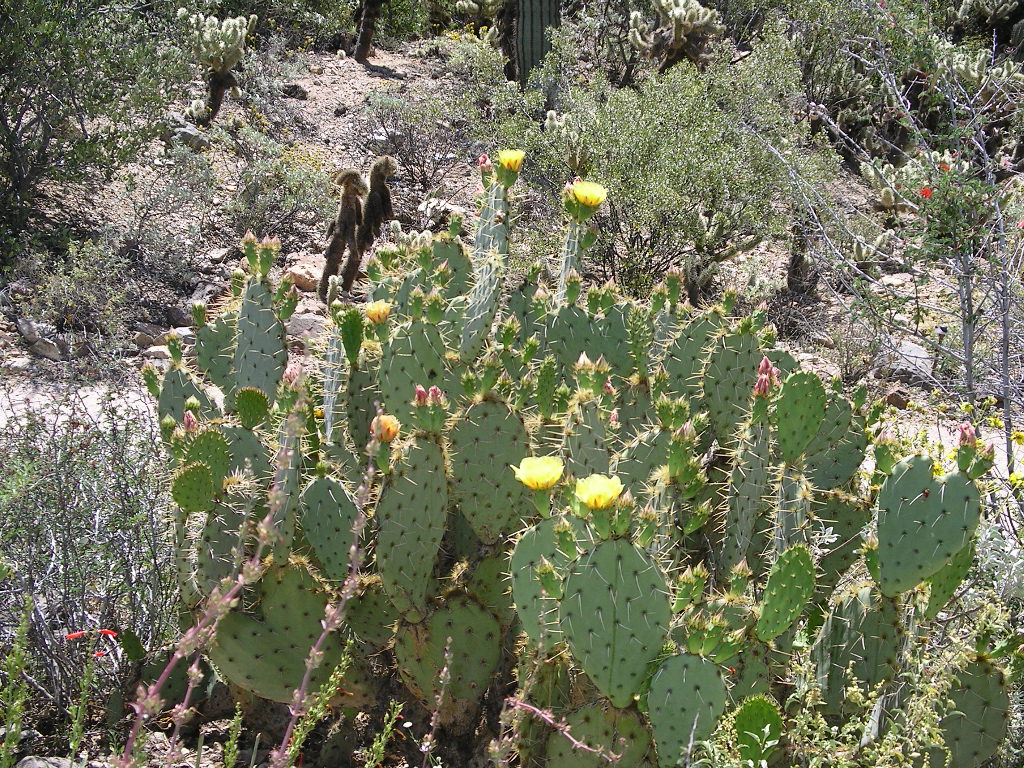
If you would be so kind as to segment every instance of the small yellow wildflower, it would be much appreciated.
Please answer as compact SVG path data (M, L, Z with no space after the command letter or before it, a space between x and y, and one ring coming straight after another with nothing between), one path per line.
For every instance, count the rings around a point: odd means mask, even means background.
M377 439L384 443L389 443L395 439L398 435L400 430L400 422L393 415L384 414L375 417L371 423L371 432Z
M577 481L575 492L576 497L589 508L593 510L599 510L608 508L613 504L623 491L623 485L619 478L596 474Z
M574 199L581 204L588 207L595 208L599 207L607 198L607 189L603 186L594 182L578 181L571 186L571 193Z
M506 171L515 172L519 171L525 157L525 151L521 150L500 150L497 155L498 162Z
M528 457L523 459L518 467L512 466L516 479L533 490L547 490L551 488L558 482L562 475L564 467L561 459L557 457Z
M391 306L389 302L383 300L379 300L374 302L367 304L365 308L366 317L373 324L378 325L385 322L389 317Z

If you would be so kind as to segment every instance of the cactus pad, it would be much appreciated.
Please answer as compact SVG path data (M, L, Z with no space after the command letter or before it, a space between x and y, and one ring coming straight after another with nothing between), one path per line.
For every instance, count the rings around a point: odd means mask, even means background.
M979 490L974 482L961 472L954 472L939 478L933 477L932 459L917 454L899 462L882 485L878 495L878 547L880 588L884 594L893 596L911 589L938 572L969 543L979 523L981 510Z
M647 764L646 759L651 749L651 737L637 713L631 709L621 710L607 705L593 704L576 710L565 717L573 738L593 749L600 750L600 754L576 748L561 732L553 731L548 738L546 768L603 768L612 764L623 768L636 768ZM608 762L611 756L619 756L614 762Z
M688 654L677 654L666 659L652 676L647 701L648 713L658 754L659 765L669 768L678 764L682 756L688 754L697 742L705 739L713 732L726 704L726 688L718 669L713 662Z
M303 490L299 501L301 527L328 579L343 581L350 575L350 551L353 544L353 529L358 513L354 500L338 480L330 477L316 477L309 482Z
M783 460L792 465L799 463L809 442L818 432L825 414L826 404L826 394L820 379L813 373L799 371L791 374L787 377L777 398L773 415L779 451Z
M669 595L664 575L648 554L627 540L604 541L572 564L565 579L560 610L560 625L573 655L598 689L617 707L627 707L639 691L649 665L657 656L667 636L670 611Z
M216 483L214 475L210 468L204 464L198 462L184 466L176 473L171 486L171 495L176 504L185 512L190 513L204 512L213 508L215 497L220 489Z
M777 558L771 569L761 604L761 613L755 628L756 637L765 642L771 641L787 630L800 615L814 591L815 579L814 564L809 549L803 545L796 545L788 549Z

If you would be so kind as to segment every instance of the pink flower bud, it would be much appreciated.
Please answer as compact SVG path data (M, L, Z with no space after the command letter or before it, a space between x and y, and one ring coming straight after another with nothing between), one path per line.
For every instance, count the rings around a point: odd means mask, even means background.
M603 385L603 389L604 393L611 396L615 396L615 389L612 384L610 380L605 380Z
M609 416L609 424L613 427L617 427L619 424L619 413L617 408L612 410Z
M969 422L963 422L958 429L958 441L960 446L973 446L976 441L976 436L974 428Z
M183 422L183 427L186 432L192 432L199 428L198 421L195 415L192 411L185 411L182 422Z
M443 406L446 405L447 401L445 394L440 388L433 384L428 391L428 399L431 404Z
M758 371L759 375L771 375L774 367L772 361L766 356L764 356L758 367Z
M758 378L753 389L753 393L755 397L767 397L770 395L771 387L771 378L770 374L759 374Z
M428 399L428 394L426 389L422 386L417 384L415 387L415 397L414 401L417 406L423 406L427 405Z
M285 383L292 387L302 376L302 366L298 363L290 363L287 367L283 377Z
M692 421L687 421L676 432L677 436L686 442L695 442L697 438L697 433Z
M493 164L486 153L479 155L478 162L478 167L482 173L489 174L493 172Z

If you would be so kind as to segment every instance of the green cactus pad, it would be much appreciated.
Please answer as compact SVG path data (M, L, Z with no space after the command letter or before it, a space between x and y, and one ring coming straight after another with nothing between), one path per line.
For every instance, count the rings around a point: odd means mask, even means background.
M235 610L224 616L218 624L216 636L207 653L222 679L272 701L290 703L304 676L306 657L322 632L321 624L329 596L303 567L286 566L270 569L258 584L254 597L260 607L261 618ZM331 634L325 642L323 664L313 673L312 690L319 688L339 662L345 646L338 634Z
M438 712L440 725L460 734L475 725L475 719L498 664L501 646L500 624L495 616L465 594L450 594L421 622L414 624L403 623L399 628L394 650L398 670L409 691L427 707ZM446 686L442 684L440 673L446 666L450 677ZM450 655L450 662L445 662L446 649ZM436 700L441 696L440 708Z
M578 545L584 548L593 538L585 523L575 516L563 515L546 519L525 530L519 539L512 553L509 567L514 605L521 625L528 638L543 647L551 647L561 639L557 613L558 603L551 597L545 594L535 569L545 558L561 575L574 558L562 551L557 544L555 528L559 524L571 526Z
M247 429L254 429L264 422L269 412L270 402L266 394L261 390L254 387L245 387L236 392L234 400L234 410L237 415L242 426Z
M435 236L432 246L434 268L446 261L452 275L445 288L447 295L452 296L464 294L469 287L472 275L472 263L465 247L458 239L448 240Z
M237 311L224 312L213 321L196 329L195 351L197 366L208 375L210 380L225 393L230 392L234 384L231 374L233 363L233 350L236 332Z
M431 584L431 573L444 531L448 512L448 495L444 459L440 446L430 441L421 440L408 446L405 455L382 490L376 513L378 531L376 551L376 564L386 593L407 620L414 621L422 618Z
M597 688L617 707L627 707L640 689L649 664L656 659L667 636L670 616L669 592L664 575L650 556L628 540L609 540L601 543L570 566L564 585L559 614L561 629L575 658Z
M181 421L184 415L186 401L190 398L195 398L200 404L200 414L209 417L216 415L217 409L213 402L202 389L197 379L187 370L178 366L172 366L164 375L157 404L157 409L160 420L169 416L177 422Z
M345 388L342 396L349 438L352 446L358 454L365 457L365 449L370 440L371 431L370 426L376 414L374 403L383 401L378 385L377 371L373 368L349 369L345 382ZM340 442L339 435L336 429L332 431L331 439ZM401 423L408 428L411 424L408 417ZM413 398L411 393L409 399Z
M495 258L488 258L477 264L474 274L474 285L469 296L469 303L465 312L465 319L461 332L461 339L459 349L459 358L465 363L470 363L478 357L485 341L490 334L491 328L500 303L501 281L501 261Z
M268 448L258 433L240 426L226 426L222 429L230 447L231 455L230 473L240 473L247 470L252 472L254 478L261 480L269 478L272 473L271 456Z
M220 492L220 488L216 481L213 473L209 467L201 463L192 463L183 467L176 473L171 485L171 495L176 504L186 513L195 513L208 511L214 507L216 495Z
M732 701L740 701L747 697L756 696L768 693L773 677L769 662L769 647L759 644L752 644L728 661L728 681L730 685L729 693Z
M699 742L711 735L726 706L726 688L717 666L711 661L687 654L677 654L666 659L652 676L647 701L647 706L660 766L671 768Z
M508 572L508 556L505 551L499 552L482 558L472 566L465 583L465 590L476 601L498 618L504 635L511 626L516 615L513 603Z
M347 366L342 342L339 333L329 333L327 340L327 346L321 368L323 379L323 397L322 404L323 410L322 433L326 441L330 443L345 442L339 434L335 434L336 429L344 420L343 406L346 401L345 392Z
M628 325L632 305L621 300L612 306L599 318L593 321L598 337L604 339L600 350L611 367L612 374L626 379L635 367ZM636 319L639 335L638 342L645 338L644 331L650 328L650 320L642 318L643 312ZM648 349L651 341L648 341Z
M776 437L780 454L783 460L792 465L798 465L809 442L819 431L826 409L826 393L819 377L812 373L799 371L791 374L786 379L774 404L773 421L776 428Z
M735 332L718 337L712 345L702 379L704 401L706 405L711 428L721 442L730 446L737 426L749 410L754 385L757 379L757 368L763 356L756 335L750 332Z
M363 579L360 591L352 597L346 606L345 623L359 639L375 651L380 651L389 645L394 636L400 615L384 592L379 575L374 574Z
M955 685L951 691L951 710L940 722L946 746L950 752L950 765L959 768L979 768L995 753L1006 734L1010 704L1008 689L1003 672L988 660L978 659L957 674L959 685Z
M244 529L245 515L241 510L245 508L243 500L229 498L223 503L218 503L207 515L195 546L195 564L197 585L205 594L209 594L223 579L236 573L241 560L240 537Z
M285 328L275 312L271 289L261 282L253 280L246 287L238 313L236 343L234 352L233 377L236 390L246 387L254 387L261 390L271 402L287 366L288 354L285 342Z
M917 454L899 462L883 484L878 495L878 533L879 585L884 595L894 596L913 588L942 569L970 542L979 523L981 510L979 489L964 473L956 472L934 479L931 459Z
M379 383L385 411L396 416L402 424L411 424L416 384L428 389L431 385L445 386L446 374L444 357L446 348L437 328L424 322L414 320L395 329L383 353L380 370Z
M770 512L770 480L775 473L770 464L770 447L767 424L752 424L740 433L736 453L736 459L731 471L720 567L725 573L745 558L749 558L756 526L760 520L763 525Z
M815 581L815 567L810 551L805 545L796 545L788 549L777 558L771 569L761 604L761 613L755 628L756 636L765 643L773 640L787 630L800 615L814 591Z
M619 477L636 498L651 485L652 476L658 468L667 465L671 435L668 431L660 429L651 429L638 434L623 450L613 463L612 473Z
M830 528L837 538L828 551L819 559L818 568L821 575L817 586L818 593L824 598L838 583L843 574L856 562L862 542L861 533L872 517L870 506L856 497L838 492L831 492L816 498L812 506L813 513L823 527Z
M820 489L833 489L848 483L863 462L867 444L863 418L853 412L853 407L847 399L833 394L826 407L820 428L804 450L804 472L814 487Z
M717 312L709 312L694 319L682 327L675 341L668 346L663 363L668 376L667 393L679 397L693 398L699 396L701 389L701 377L713 338L725 322L723 316Z
M231 457L229 444L223 433L218 428L204 428L187 436L185 442L182 460L182 465L201 463L210 469L215 486L219 488L224 478L229 474L231 466Z
M605 427L600 415L599 405L595 399L577 404L569 413L565 429L565 438L562 451L567 473L576 478L584 478L594 474L608 475L611 462L611 458L608 450Z
M449 436L449 454L451 463L453 500L458 503L463 514L481 541L486 544L494 543L499 537L520 528L522 519L533 515L533 506L526 487L515 478L510 466L517 466L523 457L530 454L529 438L522 420L503 403L488 400L473 405L457 420Z
M599 753L576 748L562 733L556 730L549 735L546 748L546 768L605 768L611 764L622 768L635 768L648 765L647 758L651 750L651 737L639 715L632 709L617 709L606 704L593 704L577 709L565 717L565 721L573 738Z
M851 668L854 677L869 688L893 678L898 668L904 640L904 632L900 619L899 609L894 601L876 594L870 582L858 582L847 587L835 596L832 607L819 632L812 651L812 658L816 665L818 682L828 711L834 713L842 712L847 684L847 668Z
M930 586L929 600L924 613L924 617L929 620L936 618L941 610L955 594L972 566L975 552L975 546L973 541L952 557L948 564L939 571L929 580Z
M771 756L782 736L783 722L777 706L763 696L747 699L733 715L734 728L738 755L745 764L759 766ZM776 746L764 747L766 741L774 741Z
M350 551L353 544L353 529L358 513L354 500L339 481L331 477L316 477L310 481L303 490L299 501L301 526L327 578L343 582L350 574Z
M547 352L555 357L560 375L563 379L570 379L574 365L584 351L592 360L596 360L605 343L596 334L589 315L583 309L573 306L563 306L555 313L547 316L547 326L545 334Z

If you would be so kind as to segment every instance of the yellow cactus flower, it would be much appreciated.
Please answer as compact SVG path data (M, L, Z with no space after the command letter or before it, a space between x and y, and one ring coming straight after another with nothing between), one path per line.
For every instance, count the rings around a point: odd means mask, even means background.
M515 172L519 171L525 157L525 151L521 150L500 150L497 155L498 162L506 171Z
M576 181L571 188L571 193L573 198L582 205L593 208L599 207L607 198L607 189L603 186L594 182L580 181Z
M547 490L553 487L561 478L564 468L562 460L557 457L528 457L523 459L518 467L512 466L516 479L533 490Z
M575 497L592 510L598 510L607 509L616 501L623 491L623 485L620 479L599 474L594 474L577 481L575 492Z
M366 317L373 324L378 325L385 322L389 317L391 306L389 302L383 300L379 300L374 302L367 304L365 308Z
M400 422L393 415L384 414L375 417L371 423L371 432L378 440L384 443L389 443L395 439L398 435L400 430Z

